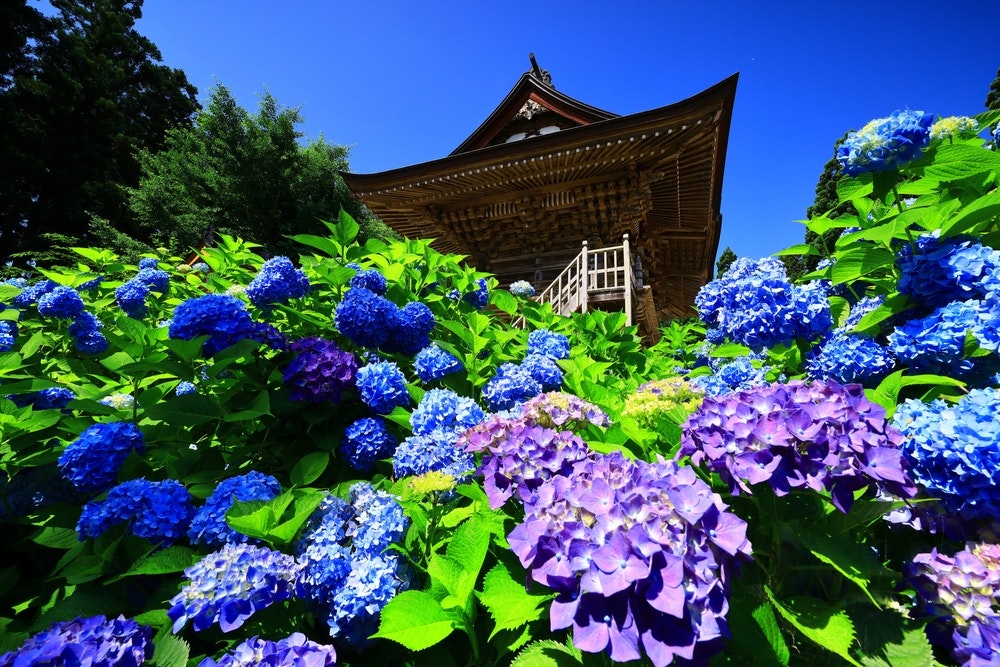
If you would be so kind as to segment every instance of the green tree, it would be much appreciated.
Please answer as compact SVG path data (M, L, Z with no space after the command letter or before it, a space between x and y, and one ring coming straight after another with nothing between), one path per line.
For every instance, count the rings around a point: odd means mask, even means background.
M738 258L734 251L728 245L722 252L719 257L716 264L716 279L721 278L729 268Z
M140 173L135 154L139 149L158 150L168 129L188 123L197 106L196 93L182 71L160 64L161 55L155 45L136 30L135 23L141 16L142 0L49 0L54 13L47 19L17 0L5 7L1 16L17 19L11 24L3 23L4 55L0 106L5 122L0 125L0 222L0 259L46 247L44 234L55 233L78 238L86 233L91 216L100 216L128 233L131 229L123 186L136 186Z
M1000 110L1000 69L998 69L997 75L990 87L985 102L985 107L989 110Z
M375 229L371 214L352 198L338 172L347 169L348 148L327 143L322 137L301 145L302 133L295 128L303 121L298 108L281 107L269 92L261 96L258 111L253 114L239 106L229 90L221 85L212 89L206 108L197 115L193 126L170 131L162 151L140 151L142 175L139 185L129 190L129 201L142 238L180 253L211 242L215 234L221 231L266 245L269 252L286 252L291 243L284 237L300 233L326 233L320 219L335 219L342 207L356 218L368 223L368 236ZM386 236L383 229L373 235Z

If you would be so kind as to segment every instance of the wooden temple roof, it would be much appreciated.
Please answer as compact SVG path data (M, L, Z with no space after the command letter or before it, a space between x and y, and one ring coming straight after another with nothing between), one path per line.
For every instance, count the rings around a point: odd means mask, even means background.
M618 243L626 232L641 260L646 283L652 285L658 317L690 317L696 293L711 278L721 230L720 202L726 150L738 74L686 100L648 111L620 117L585 104L556 91L533 63L535 69L524 74L496 110L452 154L436 160L374 174L341 174L353 194L399 233L412 238L433 238L437 250L464 254L475 267L497 274L501 281L531 278L531 268L546 270L548 280L579 252L583 239L593 247Z

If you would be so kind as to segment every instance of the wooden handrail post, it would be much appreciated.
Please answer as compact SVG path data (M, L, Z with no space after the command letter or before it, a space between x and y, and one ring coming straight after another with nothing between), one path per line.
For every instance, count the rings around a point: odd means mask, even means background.
M632 271L630 255L629 236L627 233L623 235L623 251L624 273L624 307L626 315L626 325L631 326L633 322L632 309Z
M588 306L589 273L588 254L588 240L584 239L582 243L582 250L579 256L581 264L578 274L578 286L580 296L581 312L586 314Z

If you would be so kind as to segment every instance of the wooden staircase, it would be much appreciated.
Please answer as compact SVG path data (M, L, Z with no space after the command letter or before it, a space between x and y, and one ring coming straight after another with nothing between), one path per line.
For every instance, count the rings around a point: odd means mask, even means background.
M581 251L543 291L534 297L535 302L551 303L555 312L567 316L575 312L587 312L589 308L625 312L627 327L638 322L640 334L647 345L655 344L659 337L659 327L651 287L639 285L633 268L628 234L624 234L621 245L591 250L585 240ZM524 317L518 317L513 321L514 326L524 327Z

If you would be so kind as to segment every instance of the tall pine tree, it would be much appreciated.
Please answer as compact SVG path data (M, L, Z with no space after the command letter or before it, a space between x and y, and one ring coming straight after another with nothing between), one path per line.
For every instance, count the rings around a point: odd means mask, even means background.
M2 14L12 13L19 23L4 25L4 41L15 46L5 52L7 72L0 93L0 106L6 118L0 129L0 184L0 260L44 246L44 234L53 232L79 238L85 236L91 217L99 216L125 232L133 232L124 187L138 185L140 170L135 156L139 149L158 150L168 129L188 124L198 107L195 90L182 71L160 64L162 57L155 45L136 30L135 23L141 16L142 0L49 0L55 15L42 19L21 0L15 0Z
M997 75L990 87L985 102L985 107L989 110L1000 110L1000 69L998 69Z

